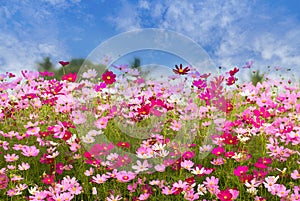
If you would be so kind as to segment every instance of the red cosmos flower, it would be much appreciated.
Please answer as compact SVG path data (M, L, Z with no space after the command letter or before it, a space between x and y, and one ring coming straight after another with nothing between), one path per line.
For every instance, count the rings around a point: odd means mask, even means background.
M54 159L52 158L47 158L47 154L43 154L40 159L40 161L39 159L40 163L45 164L53 164L54 163Z
M226 84L227 85L229 86L234 84L237 80L238 79L233 76L231 76L225 80L227 81Z
M52 133L48 131L42 131L44 132L40 131L39 130L39 135L43 137L44 137L48 136Z
M193 177L188 177L190 178L186 178L185 181L189 184L191 185L195 183L195 178Z
M238 71L239 73L239 69L235 67L234 69L229 71L230 76L234 76Z
M116 79L116 75L111 71L106 71L106 72L102 74L102 78L106 85L107 84L112 84L116 81L115 77Z
M268 173L268 171L261 170L257 171L259 170L253 170L253 173L255 177L260 178L264 178Z
M63 123L62 121L62 125L67 128L75 128L77 127L70 122L68 122L64 121Z
M137 109L137 112L142 115L147 115L151 112L150 111L151 108L149 104L145 104L147 105L144 105L140 108Z
M26 96L22 96L23 101L25 99L33 99L38 97L36 94L32 93L28 94L24 95Z
M190 70L190 68L188 67L183 68L183 66L181 63L179 68L178 65L175 65L175 69L173 69L173 72L176 74L183 75L187 74Z
M59 60L59 64L61 64L64 68L64 66L69 65L70 62L60 61Z
M62 80L66 80L71 82L75 82L77 77L77 74L75 73L71 73L63 75Z
M232 134L230 133L224 133L224 134L220 136L223 138L224 138L224 143L230 145L236 145L238 142L237 136L232 136Z
M130 144L128 142L124 142L120 141L117 145L119 147L130 148Z
M17 76L16 75L12 73L8 72L5 73L10 77L8 78L12 78Z
M228 100L227 102L226 113L228 113L233 110L233 106Z
M244 183L249 182L247 183L251 182L251 181L254 177L254 176L250 174L247 174L239 176L239 178L240 182Z
M85 162L86 164L90 164L91 165L96 166L100 165L101 162L102 161L95 158L88 158Z
M221 190L217 195L218 198L222 201L231 201L232 195L228 189L226 190Z
M227 158L232 158L235 154L235 152L233 151L228 151L230 152L227 152L223 155Z
M66 142L68 140L72 137L72 133L69 131L65 131L65 133L63 137L63 138Z
M49 185L53 183L54 183L54 175L46 174L47 175L43 176L43 180L42 181L44 184L48 184Z

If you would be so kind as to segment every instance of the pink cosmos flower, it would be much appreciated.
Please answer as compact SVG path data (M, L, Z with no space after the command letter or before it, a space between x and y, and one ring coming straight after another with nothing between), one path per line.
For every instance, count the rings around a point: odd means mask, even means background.
M24 146L22 149L22 155L29 157L33 156L33 157L38 155L39 153L39 149L37 149L34 145L32 146Z
M235 189L229 189L229 190L232 195L232 200L238 199L237 198L239 194L239 191Z
M22 171L27 170L31 167L30 166L28 163L22 162L21 166L19 163L18 168L18 169Z
M109 119L106 117L102 117L100 118L95 122L95 126L99 129L105 129L107 125Z
M0 189L6 189L8 185L9 179L6 175L7 174L0 174Z
M194 163L193 161L189 160L185 160L183 161L182 161L180 165L181 165L181 167L187 170L189 170L193 167Z
M52 198L52 199L56 201L65 200L72 200L74 198L74 194L73 196L70 192L65 192L58 194L54 194Z
M119 195L114 196L114 195L111 194L110 196L106 198L106 201L117 201L122 199L123 198Z
M13 162L18 160L19 158L19 156L15 154L6 154L8 155L4 155L5 161L8 162Z
M265 178L265 182L263 182L263 183L266 189L267 187L268 191L271 191L273 187L276 183L279 178L279 176L269 176Z
M207 188L214 188L218 186L219 179L214 177L215 176L210 177L212 178L206 177L206 180L202 183L205 184Z
M148 193L145 193L141 194L138 198L138 200L147 200L149 198L150 194Z
M212 164L217 166L218 165L223 165L224 163L224 159L222 157L218 157L218 158L212 160L211 163Z
M48 195L49 194L45 191L35 191L34 195L30 196L29 195L29 199L34 201L45 200Z
M132 168L135 169L136 174L137 173L148 170L151 166L148 162L147 160L144 160L142 164L142 162L138 160L137 163L137 165L133 165Z
M194 192L194 189L193 189L189 191L186 191L185 195L184 193L184 198L189 201L192 201L200 199L199 198L199 194Z
M128 182L130 181L136 177L136 174L130 171L126 172L128 171L120 171L122 172L118 172L116 176L117 180L121 182Z
M109 177L110 176L108 176L105 174L102 175L98 174L97 175L92 177L92 182L94 182L98 184L102 184L106 182Z
M174 193L176 190L167 186L164 186L162 189L162 194L166 195L170 195Z
M175 131L179 131L181 129L181 125L180 121L174 120L173 121L171 124L170 128Z
M298 170L294 170L291 174L291 178L293 178L295 180L300 179L300 174Z
M284 185L278 185L273 188L276 188L275 192L276 191L277 192L277 196L280 197L287 197L289 194L290 190L288 188L288 191Z
M294 187L294 194L293 192L290 196L291 200L298 201L300 201L300 198L299 189L298 189Z
M11 189L7 191L7 195L11 197L16 195L20 195L22 193L15 190L17 189Z
M31 71L23 70L21 72L24 78L28 80L33 80L38 78L39 76L39 72L35 71Z
M154 165L156 166L154 167L156 171L160 172L164 172L166 167L164 164L156 164L158 165Z

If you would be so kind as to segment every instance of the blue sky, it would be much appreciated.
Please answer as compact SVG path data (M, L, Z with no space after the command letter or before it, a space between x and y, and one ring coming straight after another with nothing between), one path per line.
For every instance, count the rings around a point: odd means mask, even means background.
M300 5L300 0L276 0L272 1L252 0L245 1L240 0L128 0L2 0L0 4L0 72L11 71L16 72L22 69L34 69L37 61L41 61L43 57L50 56L54 64L61 60L69 60L73 58L85 58L102 42L120 33L141 28L161 28L171 30L186 35L203 47L216 64L229 68L236 66L242 66L246 61L254 60L253 68L262 68L268 66L274 67L279 65L282 69L291 68L296 73L300 67Z

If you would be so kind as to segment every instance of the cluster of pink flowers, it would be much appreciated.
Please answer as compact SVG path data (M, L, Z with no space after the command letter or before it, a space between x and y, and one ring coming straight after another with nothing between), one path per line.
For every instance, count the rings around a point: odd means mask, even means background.
M22 77L16 77L13 73L0 74L0 158L0 192L4 192L1 198L56 201L72 200L76 198L111 201L129 198L133 200L151 200L152 196L161 196L167 199L190 200L219 200L223 201L249 199L256 200L300 200L299 190L300 172L300 125L300 94L299 87L279 81L266 81L255 86L250 83L237 84L236 74L241 70L236 67L228 71L225 76L220 75L210 78L211 74L202 74L192 67L177 66L172 77L163 85L152 80L147 81L140 76L138 71L123 64L114 68L126 74L118 77L113 71L106 71L97 79L97 71L93 69L84 72L79 83L75 82L78 77L76 73L65 74L61 81L43 78L54 74L47 72L22 71ZM185 77L181 83L171 82L179 77ZM61 61L61 65L66 66L70 63ZM150 128L140 126L151 124ZM162 121L152 121L153 117ZM129 80L125 75L131 75ZM123 186L127 187L126 193Z

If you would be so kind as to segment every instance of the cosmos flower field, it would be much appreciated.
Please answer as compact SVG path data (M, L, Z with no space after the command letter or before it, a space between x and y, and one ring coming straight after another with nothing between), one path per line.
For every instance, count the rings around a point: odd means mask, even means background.
M225 73L216 75L200 72L189 66L176 65L171 76L163 83L153 80L145 80L138 70L122 65L114 68L122 73L116 74L112 69L99 74L96 69L89 69L79 78L76 73L66 73L61 80L52 79L53 73L29 71L23 70L21 78L9 72L0 76L0 200L64 201L75 200L104 200L108 201L123 200L219 200L223 201L236 200L240 201L251 200L293 201L300 200L300 89L298 84L285 80L266 80L254 86L251 82L238 83L236 75L245 69L235 67ZM62 64L67 68L68 62Z

